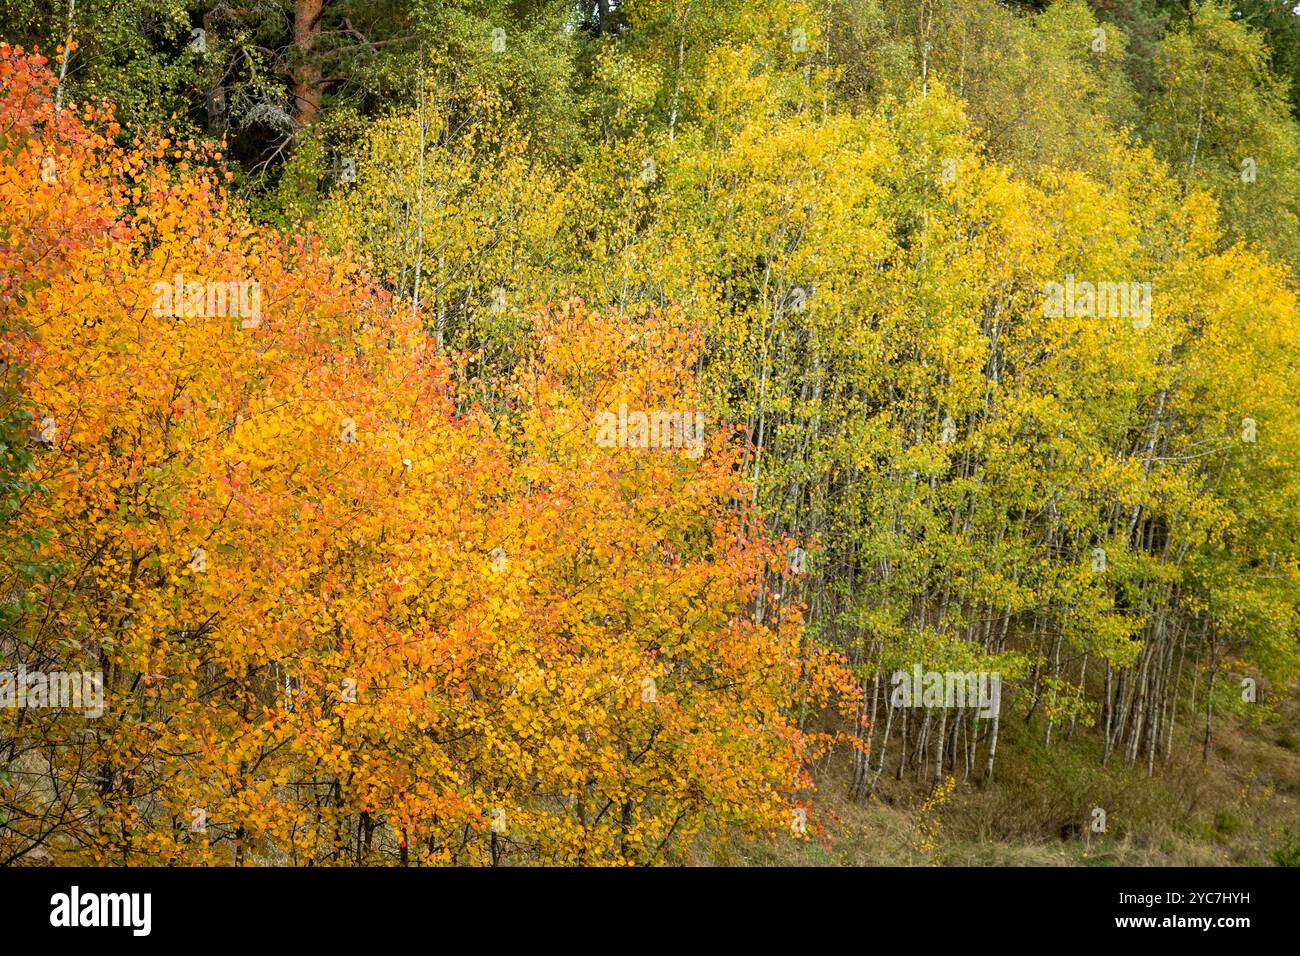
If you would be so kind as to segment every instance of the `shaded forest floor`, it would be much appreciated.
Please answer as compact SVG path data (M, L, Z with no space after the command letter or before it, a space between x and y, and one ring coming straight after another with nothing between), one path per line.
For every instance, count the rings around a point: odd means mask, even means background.
M1177 727L1174 756L1149 777L1145 762L1131 767L1113 758L1108 769L1100 768L1100 743L1095 730L1044 746L1042 724L1015 717L1004 721L994 781L987 789L959 781L954 792L937 806L924 809L932 787L910 779L894 780L891 762L871 798L855 803L849 799L850 759L840 754L820 773L806 840L782 834L774 843L729 837L701 840L695 863L719 865L872 866L903 865L1011 866L1081 865L1092 866L1273 866L1280 851L1300 865L1300 701L1290 699L1278 705L1279 718L1257 726L1230 718L1220 723L1208 763L1201 760L1202 728ZM1105 833L1091 832L1094 807L1105 810Z

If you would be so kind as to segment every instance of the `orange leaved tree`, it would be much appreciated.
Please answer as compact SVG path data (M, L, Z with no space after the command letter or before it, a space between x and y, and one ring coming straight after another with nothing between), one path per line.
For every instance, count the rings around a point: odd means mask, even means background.
M106 113L55 109L42 59L0 47L0 235L4 410L23 421L22 482L0 515L0 676L12 698L0 710L0 863L649 863L681 858L699 831L732 826L763 834L796 825L809 756L829 740L799 728L794 709L853 695L846 671L804 643L796 613L756 586L778 554L751 514L736 464L738 437L710 423L693 386L699 342L680 316L600 317L574 302L538 315L521 366L490 407L468 397L469 357L439 355L420 313L310 237L265 234L223 193L216 152L159 137L124 145Z

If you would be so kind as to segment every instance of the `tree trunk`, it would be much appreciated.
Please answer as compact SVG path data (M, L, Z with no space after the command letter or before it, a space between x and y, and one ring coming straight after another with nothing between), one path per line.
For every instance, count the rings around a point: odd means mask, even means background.
M295 61L292 69L294 121L297 128L302 129L314 123L320 111L322 91L320 66L314 58L314 49L322 17L324 0L294 0L294 29Z

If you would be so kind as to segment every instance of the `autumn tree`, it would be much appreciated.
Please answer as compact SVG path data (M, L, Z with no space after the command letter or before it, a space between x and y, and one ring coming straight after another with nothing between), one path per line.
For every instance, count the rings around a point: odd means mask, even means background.
M323 254L317 238L264 236L232 205L218 179L195 168L201 148L157 138L122 149L96 129L100 116L55 116L49 70L17 50L4 49L6 152L0 195L7 233L51 242L58 267L39 254L8 295L5 353L12 397L21 394L43 418L15 467L40 489L16 504L4 526L5 664L103 674L102 716L71 708L3 710L0 843L6 862L43 858L100 863L653 862L678 858L704 826L760 834L786 830L812 784L807 763L830 739L799 727L797 706L853 705L853 690L834 656L803 644L797 608L761 589L780 552L749 505L734 434L718 423L692 383L699 335L678 316L599 317L573 302L529 322L527 354L491 413L472 399L473 356L444 353L429 331L429 312L394 298L346 257ZM603 441L603 415L675 415L667 434ZM41 178L49 157L58 181Z

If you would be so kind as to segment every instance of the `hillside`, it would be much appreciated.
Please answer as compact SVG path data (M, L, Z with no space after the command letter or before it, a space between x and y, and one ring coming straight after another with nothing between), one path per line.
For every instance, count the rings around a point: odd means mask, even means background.
M1293 866L1300 858L1300 17L1293 0L441 0L248 0L0 0L0 867L661 867L687 864Z

